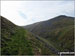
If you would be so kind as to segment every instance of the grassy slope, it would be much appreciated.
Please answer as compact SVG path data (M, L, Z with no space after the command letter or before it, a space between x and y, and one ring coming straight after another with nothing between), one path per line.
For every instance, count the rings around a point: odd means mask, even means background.
M56 17L50 20L36 23L25 27L26 28L32 32L42 37L43 37L51 43L58 49L60 50L58 51L74 51L74 18L73 17L63 16L59 16L57 17Z
M44 43L43 43L37 39L32 35L33 34L24 29L15 25L14 24L3 17L1 17L1 54L4 55L34 55L32 54L37 55L35 54L39 55L43 54L43 55L47 54L45 55L49 54L47 55L51 54L55 54L54 53L50 51L47 47L45 47Z
M10 54L8 55L13 54L14 55L15 54L19 54L17 55L22 54L33 54L32 51L31 45L27 42L29 42L26 38L25 33L26 35L26 31L23 29L19 27L18 27L9 21L2 17L1 18L1 54L5 55L6 54Z
M40 38L39 37L40 41L39 39L38 41L32 34L27 31L27 34L26 34L28 38L28 40L32 40L30 42L32 45L32 49L33 47L34 54L47 55L56 54L50 50L50 49L44 46L46 45L42 42L40 40L43 40L46 42L45 39ZM31 37L32 37L32 38L31 39Z
M61 29L60 28L58 32L58 29L53 30L55 31L50 32L51 37L50 35L51 38L47 38L47 40L51 43L58 49L61 51L74 51L74 29L71 25L70 27L65 27Z

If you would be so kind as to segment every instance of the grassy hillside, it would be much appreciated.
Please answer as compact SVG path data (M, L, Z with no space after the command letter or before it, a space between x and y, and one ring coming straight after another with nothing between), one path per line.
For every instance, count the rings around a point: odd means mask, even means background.
M1 19L0 17L1 23L1 55L43 55L56 54L54 53L50 50L48 49L50 48L45 47L45 44L39 40L31 33L24 29L20 27L15 25L11 22L5 18L1 16L0 15Z
M24 27L29 30L35 34L40 36L44 38L51 43L60 51L74 51L74 18L72 17L66 16L64 15L60 15L62 16L58 16L49 20L41 22L35 23Z
M6 55L14 54L12 55L16 54L14 55L19 54L17 55L26 54L33 54L31 46L29 43L29 40L25 39L27 38L25 34L26 34L26 31L23 29L19 27L18 27L9 21L2 17L1 18L1 54L3 55L8 54Z

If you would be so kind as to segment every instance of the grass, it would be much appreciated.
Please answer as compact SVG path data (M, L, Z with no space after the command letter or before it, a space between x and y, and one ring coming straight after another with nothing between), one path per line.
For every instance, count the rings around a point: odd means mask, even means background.
M60 51L73 51L73 46L74 46L73 42L74 44L73 38L74 38L73 34L75 33L73 33L74 29L73 26L68 26L70 27L66 27L62 28L59 32L61 33L57 35L59 36L52 39L46 39L51 43ZM54 40L55 38L55 42ZM69 48L69 49L68 50L68 48ZM72 48L72 49L71 50L71 48Z
M10 38L11 41L6 41L5 44L6 42L6 46L2 47L2 54L6 54L13 55L11 54L16 55L18 55L16 54L21 55L26 55L24 54L32 55L33 54L31 45L29 44L29 40L27 40L25 35L26 33L24 29L19 29L21 28L17 29L15 34L11 35ZM6 37L7 37L7 36L6 35Z

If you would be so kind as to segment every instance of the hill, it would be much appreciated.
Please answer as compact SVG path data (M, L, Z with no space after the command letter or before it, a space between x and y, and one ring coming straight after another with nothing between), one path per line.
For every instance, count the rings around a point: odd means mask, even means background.
M59 51L71 51L69 52L74 51L74 17L64 16L66 15L61 15L59 16L58 16L49 20L35 23L30 25L24 26L24 28L32 32L36 35L38 35L45 39L50 43L54 45Z
M44 42L39 39L41 38L36 38L36 36L35 36L30 32L29 32L25 29L19 26L17 26L5 18L1 16L0 16L1 30L1 55L43 55L56 54L56 52L55 54L53 50L53 52L49 49L47 45L43 43Z

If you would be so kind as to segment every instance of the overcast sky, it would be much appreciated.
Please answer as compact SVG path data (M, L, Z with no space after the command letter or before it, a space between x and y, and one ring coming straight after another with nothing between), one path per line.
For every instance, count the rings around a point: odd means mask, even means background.
M22 26L30 24L37 22L46 20L50 19L59 15L63 15L72 16L74 17L74 1L67 1L63 0L65 1L1 1L1 15L5 17L17 25Z

